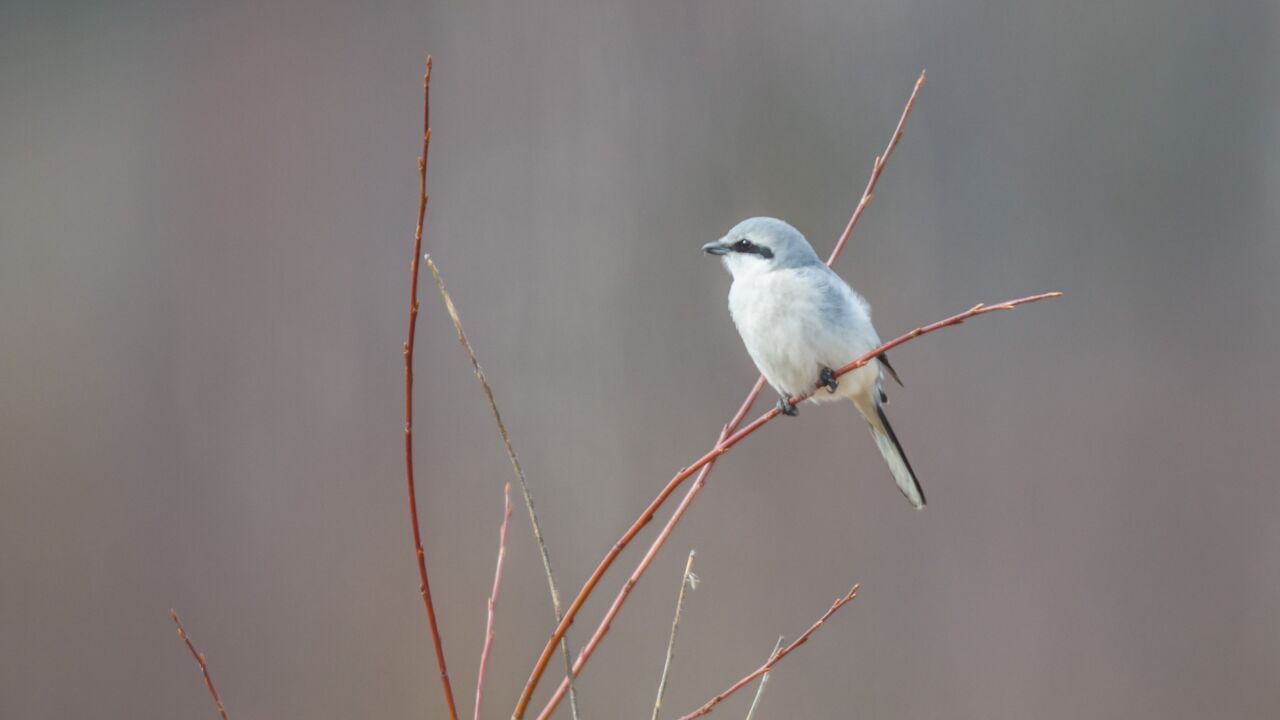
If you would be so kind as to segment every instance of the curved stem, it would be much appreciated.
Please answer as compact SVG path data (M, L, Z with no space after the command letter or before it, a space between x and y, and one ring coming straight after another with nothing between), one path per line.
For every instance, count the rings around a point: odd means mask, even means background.
M404 442L407 492L416 561L420 580L420 590L427 616L450 719L457 720L457 712L431 594L417 509L413 457L413 404L412 400L414 347L419 306L417 291L425 215L428 198L425 190L427 157L431 132L429 125L429 86L431 70L431 59L429 55L423 83L424 97L422 153L418 159L419 181L419 205L411 273L410 305L407 336L403 349L405 376L405 409Z
M655 512L666 500L692 473L681 472L658 495L604 557L567 609L537 661L513 712L512 720L521 720L544 672L556 645L564 635L588 596L592 593L605 573L626 546L653 517ZM859 202L827 261L828 266L832 266L845 247L856 225L872 198L873 192L887 162L903 136L905 125L925 80L925 73L922 71L905 106L885 151L875 159L872 171ZM738 428L763 389L765 381L761 375L721 435L721 439ZM707 470L700 474L693 495L711 470L709 465ZM554 708L562 694L558 692L550 707ZM570 672L568 678L574 676L577 672ZM642 566L647 567L647 562L642 561Z
M520 485L524 501L530 518L533 535L538 546L551 598L555 621L559 623L564 616L558 588L552 569L548 549L535 508L531 489L515 451L488 381L462 325L457 309L445 285L440 270L429 253L423 258L433 276L447 311L452 321L460 344L466 353L489 406L514 473ZM561 638L560 646L567 677L572 673L572 659L567 636ZM569 692L573 720L578 720L579 714L575 687L570 683Z
M579 673L610 628L611 624L637 583L703 487L714 462L738 443L778 416L781 411L774 407L744 427L730 434L722 433L722 439L709 451L673 479L667 486L678 485L695 472L700 471L697 479L622 588L589 641L584 646L574 666L574 677ZM979 304L969 310L928 325L917 328L884 344L834 372L836 379L861 367L888 350L926 334L960 324L974 317L996 311L1012 310L1018 306L1060 296L1058 291L1011 300L993 305ZM548 718L563 697L568 684L564 681L538 717L542 720ZM823 386L816 385L809 392L789 399L793 405L802 402Z

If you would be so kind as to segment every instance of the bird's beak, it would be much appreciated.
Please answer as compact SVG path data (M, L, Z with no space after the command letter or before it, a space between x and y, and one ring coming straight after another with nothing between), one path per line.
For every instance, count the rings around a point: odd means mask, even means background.
M728 254L731 250L717 241L706 244L702 247L703 252L710 255L714 255L718 256Z

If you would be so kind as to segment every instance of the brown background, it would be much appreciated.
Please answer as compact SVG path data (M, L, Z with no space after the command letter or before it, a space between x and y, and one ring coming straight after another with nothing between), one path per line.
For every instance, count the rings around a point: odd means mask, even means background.
M906 138L839 270L870 298L885 337L982 302L1058 288L1066 299L979 321L899 350L892 415L932 502L923 514L908 510L852 409L828 406L771 426L727 457L580 681L585 718L648 717L685 551L696 547L703 584L688 600L667 707L683 713L763 660L779 632L794 637L855 579L865 592L773 677L760 718L1273 718L1280 712L1280 511L1275 280L1280 269L1279 16L1274 2L1117 2L477 2L441 3L2 3L0 20L0 718L208 718L212 707L166 615L176 605L202 648L234 718L441 718L441 704L413 570L401 465L401 356L414 203L422 55L436 55L429 234L537 493L560 582L569 593L670 474L705 450L755 375L724 309L728 277L697 248L752 213L790 218L825 254L843 224L920 68L931 75ZM507 461L430 283L420 328L419 432L424 520L456 690L469 709ZM552 621L526 517L516 511L487 716L504 717ZM579 646L607 604L601 596L571 633ZM610 598L640 553L631 550L603 585ZM722 714L742 717L745 695Z

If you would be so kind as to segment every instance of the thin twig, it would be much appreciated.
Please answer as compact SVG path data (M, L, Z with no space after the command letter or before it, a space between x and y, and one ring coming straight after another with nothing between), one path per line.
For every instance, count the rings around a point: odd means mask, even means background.
M176 627L178 636L186 645L191 654L199 665L205 685L213 700L217 710L222 720L228 720L228 716L218 693L211 678L204 655L196 649L185 630L175 609L171 609L170 616Z
M697 584L697 579L692 572L692 568L696 552L691 550L682 576L679 590L668 644L651 720L658 720L660 709L668 678L679 623L687 589L691 589Z
M512 720L521 720L546 668L555 646L563 636L581 608L609 568L627 545L653 518L655 513L668 498L689 476L683 472L668 483L617 542L610 549L570 604L539 657L523 690L512 716ZM871 175L859 202L827 261L828 266L832 266L842 251L870 200L885 165L903 136L905 125L925 80L923 71L915 84L885 151L874 161ZM740 426L764 387L765 379L761 375L728 424L724 427L720 436L721 441ZM610 614L601 625L607 632L607 626L635 583L629 580L610 609ZM687 494L683 505L692 499L704 483L713 465L707 465ZM564 694L559 689L543 715L549 715ZM570 671L561 687L566 686L575 675L576 671ZM647 554L637 572L642 573L650 558Z
M533 533L538 546L552 602L556 623L561 621L563 614L558 587L554 578L547 546L543 536L529 485L506 428L487 378L465 333L456 307L445 285L440 270L428 253L424 258L431 273L453 324L460 344L467 355L490 408L514 473L519 483L527 510L529 514ZM560 644L567 677L571 675L572 659L567 636L561 636ZM570 683L569 692L573 720L579 718L576 690Z
M730 434L728 425L722 430L721 439L717 445L692 464L678 473L667 485L672 490L698 471L698 477L619 592L594 633L581 650L573 668L574 675L578 675L609 630L621 607L701 490L714 462L745 438L778 416L781 412L776 406L744 427ZM1022 305L1061 296L1060 292L1051 292L990 305L980 303L967 311L919 328L886 343L832 373L836 379L863 366L893 348L923 335L960 324L974 317L992 312L1010 310ZM538 716L539 720L546 720L562 698L567 685L564 681ZM790 403L797 404L807 399L822 386L816 386L808 392L788 399Z
M873 193L884 167L892 153L904 135L905 124L913 108L917 97L926 79L926 73L922 70L888 144L884 152L875 158L872 171L859 202L846 227L837 242L827 262L828 267L832 265L842 252L855 226L873 197Z
M487 606L487 617L484 643L480 659L474 708L474 720L480 720L484 685L489 655L495 635L495 625L496 607L501 586L506 549L507 533L512 513L512 507L510 499L510 482L504 485L504 512L499 534L499 543L493 587Z
M425 607L446 702L451 720L457 720L457 712L430 590L417 508L414 475L412 423L413 415L412 391L413 387L413 358L417 316L419 311L417 288L426 208L428 201L426 190L426 164L431 133L429 122L429 88L432 60L428 55L423 83L424 96L422 152L418 159L419 181L419 201L411 273L410 304L407 337L403 347L405 374L405 415L404 434L407 490L415 553L420 582L420 591Z
M837 611L856 597L860 586L855 584L847 594L837 599L825 613L799 637L789 645L776 653L764 664L707 702L697 710L682 717L678 720L692 720L710 713L715 706L725 699L750 683L756 678L766 674L780 661L801 645L808 641L809 637L815 632Z
M765 672L761 677L760 681L747 714L745 720L752 720L755 712L759 704L770 676L770 672ZM784 637L780 635L769 657L769 663L774 663L782 646Z

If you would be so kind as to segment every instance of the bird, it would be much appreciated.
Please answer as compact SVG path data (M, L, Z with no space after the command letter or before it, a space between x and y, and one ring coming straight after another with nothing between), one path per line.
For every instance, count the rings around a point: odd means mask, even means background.
M862 367L836 378L833 372L882 344L872 324L869 303L820 259L804 236L790 224L776 218L756 217L741 221L719 240L701 246L704 253L719 257L732 277L728 300L729 311L750 357L772 388L782 396L777 408L787 416L799 414L790 398L809 396L814 403L850 399L866 421L899 489L913 507L920 510L927 503L924 494L883 406L889 401L881 380L887 372L899 385L903 384L884 353Z

